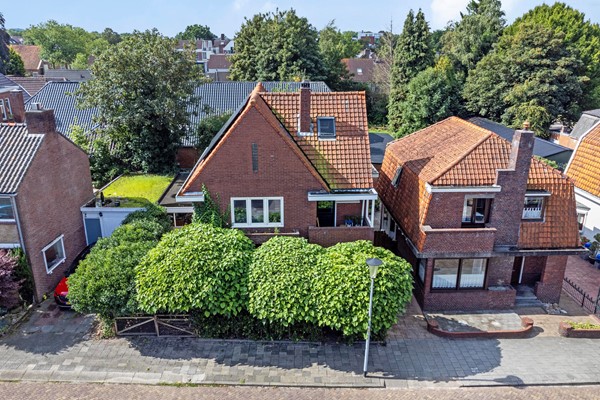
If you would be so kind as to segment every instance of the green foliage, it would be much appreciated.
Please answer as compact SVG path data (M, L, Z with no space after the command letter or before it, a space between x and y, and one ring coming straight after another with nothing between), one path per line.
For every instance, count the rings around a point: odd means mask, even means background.
M32 272L27 260L26 256L22 249L18 248L10 251L11 256L18 262L14 271L14 279L20 283L19 291L19 295L25 302L30 304L34 302L34 285Z
M92 35L84 29L67 24L60 24L54 20L50 20L30 27L23 32L23 38L27 44L33 44L41 46L41 58L47 60L54 66L70 66L74 61L78 53L87 53L86 46L92 40Z
M194 89L202 79L199 70L195 64L194 54L190 51L176 51L175 41L162 36L158 31L136 32L97 57L92 67L94 79L83 83L77 93L81 95L78 99L80 108L98 107L98 122L111 128L107 133L110 139L122 154L120 158L134 169L152 173L163 173L172 172L175 167L176 152L185 133L189 122L188 101L193 97Z
M343 82L350 79L350 75L345 64L341 60L344 58L353 58L361 51L362 47L360 42L353 40L353 32L342 32L335 26L334 21L330 21L326 27L319 32L318 44L320 53L321 53L326 73L326 77L325 81L332 90L339 90L343 88Z
M75 58L72 64L71 65L73 69L88 69L89 66L88 61L88 57L86 54L82 53L78 53Z
M595 240L593 240L589 249L591 255L594 256L600 251L600 234L596 234L593 239Z
M559 169L559 166L557 162L556 161L541 157L542 156L534 156L534 158L553 168L558 169Z
M435 67L431 67L421 72L409 82L405 96L398 106L401 117L399 127L395 134L397 138L417 131L452 115L457 115L461 113L461 82L457 77L451 64L447 58L441 58Z
M141 217L133 218L126 222L125 222L113 232L111 236L103 239L101 243L97 244L96 247L105 249L137 242L158 242L162 235L170 230L170 226L167 228L156 221L147 214L145 218ZM140 213L144 213L146 211L137 211Z
M314 296L314 284L320 277L318 266L319 257L326 251L323 247L313 244L309 244L306 239L279 236L271 239L258 248L254 253L249 275L249 296L248 311L259 319L277 323L286 326L301 323L318 324L317 312L319 299Z
M218 38L214 33L212 33L209 27L205 25L194 24L186 27L184 31L177 34L175 38L179 40L201 40L199 39L210 40Z
M551 5L544 4L537 6L515 21L511 26L506 29L506 35L517 35L523 25L534 24L546 27L561 37L566 48L577 58L582 62L585 69L585 75L590 78L590 83L584 87L584 94L582 102L583 109L592 109L600 107L600 25L585 19L585 15L581 12L568 6L564 3L558 2Z
M170 215L166 213L164 208L155 204L148 204L144 210L139 210L129 214L122 222L123 225L132 223L135 221L147 221L156 223L161 227L160 235L164 234L172 229L172 220Z
M246 18L235 38L235 52L230 59L232 63L230 70L230 76L231 80L250 81L276 81L322 80L326 75L317 42L318 32L305 18L298 17L294 9L286 11L276 11L275 13L257 14L250 19Z
M585 76L580 63L564 45L562 34L554 32L540 25L520 24L514 34L504 33L494 49L478 63L476 68L469 73L463 93L468 110L493 120L501 120L505 125L520 126L527 118L538 134L543 134L552 120L559 119L568 123L576 120L579 116L583 85L588 80Z
M376 257L384 261L375 280L373 322L373 332L382 335L396 322L398 314L408 303L412 295L412 278L410 265L387 250L375 247L368 240L339 244L326 249L319 246L307 243L305 239L280 237L274 237L257 249L250 268L249 283L250 298L249 307L251 314L270 323L286 326L304 323L317 325L341 332L347 337L359 337L366 334L368 319L369 273L365 263L367 258Z
M86 134L84 128L79 125L77 125L77 121L75 121L75 124L70 126L70 131L69 136L74 143L87 153L89 153L91 144L90 140Z
M382 260L383 264L379 269L375 282L373 305L372 331L377 334L385 333L397 320L399 313L404 311L412 296L412 276L410 264L387 250L375 246L366 240L347 243L340 243L327 249L325 256L320 258L319 271L325 271L314 283L314 296L320 299L319 310L319 325L341 331L346 336L366 336L368 317L369 285L370 287L369 271L365 263L366 259L375 257Z
M220 130L227 121L228 121L232 114L232 112L224 112L226 113L211 115L206 117L202 119L198 126L196 134L197 136L197 141L196 148L201 152L205 150L208 146L214 137Z
M457 68L466 75L468 71L474 69L476 65L492 48L502 33L506 23L504 13L501 9L501 2L497 0L471 0L467 7L467 14L461 14L461 20L450 26L441 39L442 51L454 61Z
M16 271L18 267L18 261L8 250L0 249L0 307L10 309L16 307L19 303L19 294L20 282L16 278Z
M221 211L219 194L217 193L215 200L205 185L202 185L202 192L204 195L204 202L194 203L194 209L193 222L198 223L210 224L211 225L220 228L227 228L229 225L229 213Z
M8 61L5 66L5 74L8 75L24 76L26 72L23 61L21 57L13 48L9 48L9 57Z
M91 147L93 150L90 156L90 168L92 180L94 187L98 188L102 187L120 175L127 171L126 163L124 163L119 150L111 151L111 146L108 140L100 135L102 137L95 140ZM79 145L84 145L86 144L80 141Z
M0 73L6 73L6 63L8 63L10 59L9 49L8 45L10 38L10 36L7 31L5 27L5 20L2 13L0 11Z
M199 310L207 316L216 315L232 316L242 312L247 302L247 280L248 268L254 247L253 243L239 230L217 228L210 225L197 223L188 225L165 235L157 246L149 252L136 269L137 273L136 283L138 301L141 309L146 313L169 312L187 312L194 309Z
M580 330L592 329L595 330L600 330L600 324L589 323L581 322L566 321L573 329Z
M412 9L407 16L405 21L403 30L399 37L394 53L394 61L392 67L392 71L390 89L390 97L388 107L388 118L390 130L395 132L400 130L402 120L402 111L399 105L405 98L408 83L420 72L433 64L434 56L432 49L430 33L428 24L423 13L420 9L415 17Z
M143 204L149 203L157 203L161 196L169 186L173 179L172 175L136 174L122 176L108 186L103 191L105 197L110 198L120 197L126 205L128 199L133 200L138 199Z

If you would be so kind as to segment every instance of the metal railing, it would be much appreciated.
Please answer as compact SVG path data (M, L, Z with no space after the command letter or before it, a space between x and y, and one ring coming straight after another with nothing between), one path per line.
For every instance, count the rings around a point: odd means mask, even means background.
M541 219L542 215L542 208L540 207L535 207L531 208L524 208L522 218L525 219Z
M152 315L148 316L141 316L119 317L115 318L115 331L118 336L160 336L192 337L196 336L188 315Z
M563 281L563 289L570 297L581 305L585 310L598 316L600 316L600 289L595 299L567 277L565 277Z

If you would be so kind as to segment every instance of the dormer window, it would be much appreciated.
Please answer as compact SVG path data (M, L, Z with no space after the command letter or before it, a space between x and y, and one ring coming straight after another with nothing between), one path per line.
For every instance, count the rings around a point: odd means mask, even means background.
M523 211L522 219L527 220L543 220L544 202L544 197L534 197L526 196Z
M317 119L318 131L318 135L319 139L336 139L335 121L335 117L318 117Z
M471 198L467 197L464 204L462 220L462 227L483 227L489 221L492 199L490 198Z
M391 182L394 187L398 187L399 182L402 172L402 166L398 166L400 167L397 167L395 174Z
M363 71L362 68L357 68L357 74L360 75L358 76L363 75Z

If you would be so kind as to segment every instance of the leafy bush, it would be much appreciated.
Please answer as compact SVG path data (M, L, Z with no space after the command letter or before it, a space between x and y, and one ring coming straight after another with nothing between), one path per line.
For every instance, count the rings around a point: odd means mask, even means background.
M134 221L143 220L149 220L158 223L163 229L163 234L171 230L172 226L172 220L163 207L153 204L148 204L144 210L139 210L134 212L130 214L123 220L122 225L128 224Z
M189 225L165 235L157 246L149 252L136 269L137 275L136 279L137 295L140 308L146 313L169 312L187 312L194 309L201 310L206 316L215 315L236 315L247 305L247 275L254 245L240 230L218 228L211 225L198 223Z
M317 299L313 296L314 282L319 278L318 259L326 250L320 246L310 243L304 238L297 238L278 236L269 240L255 251L249 274L249 299L248 310L257 318L279 323L285 326L300 322L317 323Z
M366 265L366 259L375 257L381 259L384 264L380 266L375 282L372 321L372 329L375 334L381 334L388 330L397 320L398 314L405 309L412 296L412 277L410 264L386 249L378 247L367 241L358 241L349 243L340 243L327 249L324 256L320 257L319 270L323 271L314 283L314 296L319 299L319 325L342 331L345 336L361 336L366 334L368 323L368 307L370 282L369 271Z
M20 282L19 293L22 300L29 304L34 303L34 290L33 275L25 254L22 249L18 248L10 251L10 254L16 259L17 263L16 269L14 271L14 277L16 281Z
M574 329L578 329L582 330L591 329L600 329L600 324L597 324L582 322L565 321Z
M19 305L19 292L20 282L15 279L15 272L18 266L18 260L6 250L0 249L0 307L11 309Z
M202 191L204 195L204 201L199 203L194 203L194 209L193 222L210 224L216 227L225 228L229 226L229 212L222 212L220 206L220 199L217 193L216 198L215 200L204 184L202 187Z
M104 238L98 241L96 245L97 248L104 248L104 249L129 243L133 243L149 241L158 242L164 233L164 227L152 220L148 219L137 219L127 224L119 226L112 234L110 237Z

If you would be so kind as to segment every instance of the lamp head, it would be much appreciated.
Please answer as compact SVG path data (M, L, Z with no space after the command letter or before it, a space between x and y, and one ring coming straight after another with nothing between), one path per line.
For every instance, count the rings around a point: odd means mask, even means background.
M375 279L379 266L382 265L383 261L377 258L367 258L366 262L369 268L370 273L370 277L371 279Z

